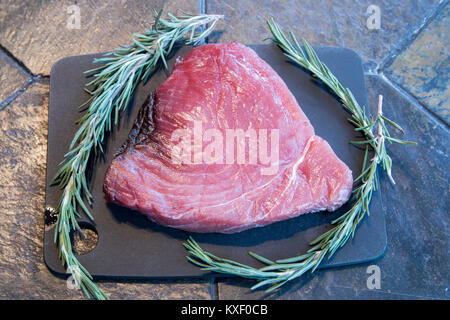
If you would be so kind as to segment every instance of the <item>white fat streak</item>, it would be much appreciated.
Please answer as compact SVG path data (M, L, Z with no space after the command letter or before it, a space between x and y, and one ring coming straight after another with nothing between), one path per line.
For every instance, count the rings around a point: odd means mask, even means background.
M306 145L301 155L297 161L292 167L292 173L287 186L286 189L293 183L296 178L296 175L298 167L304 160L305 157L308 152L312 142L316 140L316 136L311 136L308 140Z
M284 194L296 179L296 173L299 165L303 162L305 157L309 150L311 143L315 140L316 136L312 135L308 140L299 158L296 162L292 167L292 173L288 183L281 194L282 195ZM262 220L271 214L270 213L278 206L275 206L267 212L261 217L259 217L259 220Z
M299 158L296 162L292 167L292 173L288 184L283 192L284 193L290 186L296 178L296 173L299 165L303 162L306 155L313 141L316 140L316 136L311 136L308 140L305 147L302 152ZM244 193L238 197L232 199L226 202L215 205L202 207L202 209L207 209L225 206L226 205L238 200L244 198L249 194L256 192L261 189L271 184L275 179L279 177L279 175L284 173L284 170L266 183L262 185L255 189L249 190L248 192ZM185 215L185 212L170 217L174 219L178 219ZM275 207L274 207L263 215L262 219L263 219L270 214ZM233 228L235 227L230 227Z

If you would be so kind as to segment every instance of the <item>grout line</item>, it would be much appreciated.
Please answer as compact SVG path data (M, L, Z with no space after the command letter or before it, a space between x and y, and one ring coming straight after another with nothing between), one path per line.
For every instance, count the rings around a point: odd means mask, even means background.
M32 84L41 79L46 79L50 77L39 74L35 74L20 60L13 55L7 48L0 44L0 56L4 59L19 71L28 77L27 81L24 86L15 91L15 92L4 100L0 102L0 111L7 107L11 103L31 86Z
M450 125L447 123L439 116L428 108L424 103L417 99L414 95L404 88L399 84L390 79L383 73L373 74L366 73L365 75L374 76L378 76L395 90L404 96L413 103L423 112L430 118L435 121L444 128L448 130L450 129Z
M434 19L449 2L448 0L441 0L434 8L430 10L431 12L425 16L419 25L411 32L406 35L400 40L378 64L375 69L375 72L381 73L384 68L389 67L393 63L397 56L413 43L419 35Z
M29 78L26 83L24 87L20 88L13 93L13 94L8 97L3 101L0 104L0 111L4 109L5 108L19 96L28 89L28 88L34 81L34 79L33 78Z
M17 90L11 95L4 100L5 101L0 102L0 111L1 111L5 108L18 97L23 93L33 84L40 81L40 79L45 79L46 81L48 77L39 75L35 75L37 76L30 77L27 81L25 85Z
M199 14L206 14L206 0L199 0ZM203 45L207 43L207 38L205 38L198 44ZM201 31L202 33L205 29L205 27L203 26L201 26Z
M206 11L206 0L200 0L200 14L204 14L208 13Z
M25 74L29 77L32 78L36 76L36 75L32 73L30 69L21 61L14 56L7 48L0 44L0 55L1 55L20 71Z
M210 290L210 294L211 300L217 300L219 299L218 288L217 278L216 277L212 277L210 280L210 287L209 285Z
M207 14L207 6L206 1L208 0L200 0L200 10L201 14ZM208 36L203 40L202 44L206 44L209 43L209 36Z

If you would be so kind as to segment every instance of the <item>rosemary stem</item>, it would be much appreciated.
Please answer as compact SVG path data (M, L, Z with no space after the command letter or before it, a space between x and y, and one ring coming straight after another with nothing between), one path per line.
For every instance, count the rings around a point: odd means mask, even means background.
M157 65L161 62L167 67L165 56L169 55L175 42L181 42L185 44L196 44L200 42L212 32L218 20L224 17L220 15L190 15L185 13L178 17L168 13L168 19L162 18L162 11L154 11L155 15L152 28L141 35L134 34L133 44L118 48L99 59L94 59L93 63L100 63L103 65L87 72L95 72L94 79L85 85L94 86L94 90L86 90L92 97L80 107L88 106L85 115L76 123L80 126L73 139L68 152L65 156L60 169L53 180L58 183L62 190L62 194L58 208L58 215L55 231L54 241L58 246L62 262L86 295L99 299L104 299L108 297L91 281L91 276L87 271L78 261L72 251L70 239L70 232L80 229L76 218L80 216L78 206L82 209L91 220L93 218L84 202L85 198L90 204L93 198L89 191L86 173L87 164L92 156L92 152L103 152L102 146L106 131L111 130L112 122L117 123L120 111L126 109L139 81L146 80ZM186 34L191 34L187 40ZM200 30L201 25L205 27Z
M390 179L394 183L391 173L392 160L386 152L385 143L387 136L389 141L405 144L415 144L411 142L391 138L383 120L403 132L399 125L383 116L382 107L383 96L379 95L378 100L378 111L375 119L367 117L364 107L360 107L350 90L343 87L325 64L321 62L314 50L307 41L303 40L304 49L302 49L294 35L290 33L292 41L291 43L274 19L266 23L273 37L272 41L277 44L285 55L292 61L310 72L329 87L331 92L339 97L345 110L351 114L350 122L355 126L355 130L362 133L366 140L353 142L366 145L361 175L354 181L360 181L359 185L355 185L350 208L346 213L331 222L334 227L310 242L311 247L306 254L297 257L277 260L273 263L268 259L253 253L250 255L262 263L270 262L268 266L256 269L247 266L244 273L236 266L240 264L234 261L217 257L210 253L205 251L191 238L184 245L194 258L188 257L189 261L211 271L232 274L259 280L260 281L251 288L254 289L270 284L274 284L265 291L271 291L302 275L307 271L315 271L325 256L329 258L353 236L359 224L365 216L369 215L369 206L372 198L372 194L377 188L377 174L378 164L382 164ZM370 160L366 159L370 148L374 155ZM376 138L372 130L377 125L378 132ZM258 272L251 274L252 269Z

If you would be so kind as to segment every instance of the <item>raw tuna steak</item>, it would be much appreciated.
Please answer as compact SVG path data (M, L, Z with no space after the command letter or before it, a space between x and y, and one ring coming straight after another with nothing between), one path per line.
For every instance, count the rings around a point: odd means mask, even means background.
M336 209L348 200L352 187L352 175L350 170L335 154L327 142L314 134L314 129L286 85L276 72L251 49L238 43L203 45L192 50L187 56L178 60L170 77L151 95L143 106L127 141L110 164L105 177L104 190L107 200L141 212L156 223L189 231L232 233L294 217L304 213Z

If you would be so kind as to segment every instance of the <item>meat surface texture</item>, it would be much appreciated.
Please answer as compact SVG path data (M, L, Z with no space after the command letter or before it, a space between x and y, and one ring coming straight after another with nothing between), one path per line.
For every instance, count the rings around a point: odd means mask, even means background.
M193 49L183 58L179 58L170 77L151 95L141 109L127 141L114 158L106 172L104 190L107 200L140 212L156 223L193 232L209 232L232 233L295 217L303 213L337 209L349 199L353 182L351 170L338 158L325 140L315 135L312 125L279 75L251 49L239 43L206 44ZM230 138L235 132L244 132L248 145L239 150L239 143ZM238 159L239 152L246 157Z

